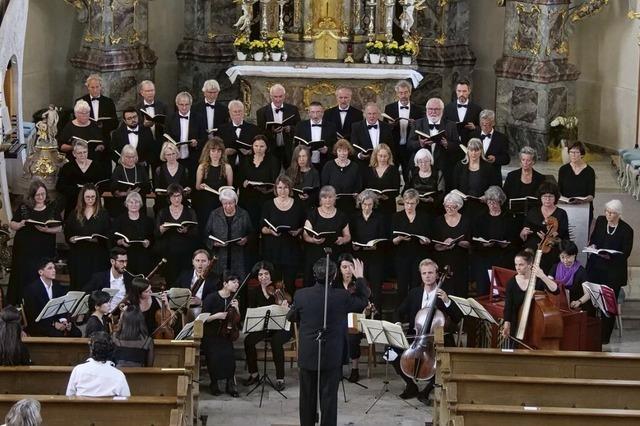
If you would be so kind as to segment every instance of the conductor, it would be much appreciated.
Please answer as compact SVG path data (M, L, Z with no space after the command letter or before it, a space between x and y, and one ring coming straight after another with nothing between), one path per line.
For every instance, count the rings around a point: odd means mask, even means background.
M318 303L319 300L325 301L326 258L322 258L313 265L313 273L315 281L314 286L298 290L295 294L293 304L288 315L288 320L299 323L299 346L298 359L300 380L299 413L301 426L311 426L317 423L317 411L318 387L320 393L321 426L337 425L337 393L343 364L347 362L347 313L361 311L367 306L370 291L363 280L363 262L354 258L353 274L356 278L356 290L352 295L343 288L328 288L326 316L326 327L323 332L323 326L325 319L325 302ZM335 263L329 260L328 269L329 283L334 280L337 270ZM320 352L320 374L318 374L318 352ZM321 331L321 344L318 346L318 338ZM320 386L318 386L318 375L320 379ZM320 345L322 350L318 351Z

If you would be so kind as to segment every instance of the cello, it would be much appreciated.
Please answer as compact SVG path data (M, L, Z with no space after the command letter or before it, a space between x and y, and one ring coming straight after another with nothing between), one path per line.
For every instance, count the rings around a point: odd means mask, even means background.
M528 346L538 349L545 349L558 350L560 346L560 341L563 335L563 322L561 313L546 293L542 291L535 291L536 279L535 274L531 273L523 303L520 309L516 339L523 342ZM555 242L558 225L556 217L550 216L545 220L546 230L544 237L538 245L532 267L539 267L542 255L550 251Z
M420 329L413 342L410 348L403 352L400 359L400 367L403 373L415 381L420 381L429 380L435 375L436 365L436 361L434 339L434 332L435 328L444 326L445 322L444 314L436 308L437 302L437 292L441 287L443 283L450 273L448 264L443 269L435 289L436 295L432 300L430 305L422 309L416 314L415 320L416 332L420 324Z

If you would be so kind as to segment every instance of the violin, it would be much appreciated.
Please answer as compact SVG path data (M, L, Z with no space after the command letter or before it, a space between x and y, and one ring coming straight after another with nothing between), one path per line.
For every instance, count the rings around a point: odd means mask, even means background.
M233 342L239 338L241 323L241 319L240 312L230 303L236 299L241 290L246 284L251 274L248 274L232 297L225 311L227 315L225 319L221 320L219 331L219 336L223 337Z
M175 312L170 309L165 302L161 300L160 303L161 308L155 312L155 322L157 327L152 334L153 339L173 339L175 336L175 331L173 330L173 326L176 317ZM164 291L164 285L161 290Z
M205 283L214 267L215 263L218 259L216 256L213 256L209 262L208 266L204 270L201 275L193 284L190 289L192 297L196 297L197 294L201 288ZM196 318L200 314L202 310L202 299L199 304L190 304L189 309L188 317Z
M269 296L273 296L275 299L275 304L282 305L286 299L288 304L291 304L293 299L284 289L284 283L281 281L278 282L269 284L266 288L266 291Z
M445 322L444 314L436 308L437 302L437 292L441 287L444 281L449 275L449 267L447 264L443 269L436 287L436 297L434 297L430 305L422 309L416 314L415 323L415 329L418 332L410 348L404 351L400 360L400 366L403 373L414 380L419 381L429 380L435 375L436 367L435 347L433 337L435 328L444 326Z

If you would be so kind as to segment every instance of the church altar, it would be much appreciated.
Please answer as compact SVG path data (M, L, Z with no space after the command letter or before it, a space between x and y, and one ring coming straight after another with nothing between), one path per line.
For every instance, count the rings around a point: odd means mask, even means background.
M400 80L410 80L415 88L424 77L416 70L416 66L402 65L342 64L343 63L293 61L284 63L270 62L256 64L237 61L225 72L232 84L239 81L242 98L248 113L256 110L270 101L268 95L270 87L277 82L283 84L287 91L287 101L297 106L302 113L312 101L319 101L326 107L335 106L335 90L343 85L353 89L353 105L360 108L368 102L375 102L381 107L395 100L394 86Z

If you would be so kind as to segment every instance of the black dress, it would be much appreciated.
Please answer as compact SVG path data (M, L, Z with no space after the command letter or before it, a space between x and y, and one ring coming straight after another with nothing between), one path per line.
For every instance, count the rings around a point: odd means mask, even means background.
M142 274L147 275L151 270L156 262L152 251L152 247L154 239L154 225L152 220L142 212L137 220L133 220L129 218L128 212L126 212L114 220L112 229L114 233L113 237L114 243L123 237L115 235L115 232L125 235L129 240L149 240L151 244L147 249L140 243L132 243L126 248L128 260L127 269L135 274Z
M38 278L37 265L44 258L54 259L56 255L56 235L41 232L36 229L34 225L28 224L16 232L13 243L11 263L11 271L6 304L21 305L23 289ZM43 222L50 219L61 220L59 213L53 204L49 203L40 212L24 205L19 206L13 214L12 222L20 222L27 219L31 219Z
M213 210L221 206L218 195L205 190L196 190L194 194L194 208L195 208L199 223L207 223L209 216ZM227 177L221 175L221 166L209 166L208 168L207 175L202 182L217 191L221 186L227 186Z
M292 295L294 291L294 283L302 258L302 247L299 234L296 238L287 231L283 231L278 237L268 234L262 234L262 258L267 261L271 262L277 270L281 272L287 291ZM296 230L300 229L304 226L305 214L302 205L295 197L292 205L288 210L283 211L276 207L274 200L270 200L265 203L262 210L262 220L259 228L266 226L265 219L276 227L283 225L291 226L290 230Z
M70 290L79 290L88 283L92 275L97 271L102 271L109 268L109 238L111 234L110 218L103 208L99 213L88 219L84 218L82 222L78 220L74 211L69 214L65 223L65 237L70 247L69 258ZM97 238L98 242L80 241L73 243L68 242L72 236L86 236L99 233L108 239Z
M486 207L474 219L474 225L471 232L472 238L482 238L486 240L493 240L509 241L511 244L504 248L497 244L487 247L479 242L471 241L472 245L471 256L471 280L476 282L477 290L477 295L488 295L490 283L487 271L494 266L509 268L512 266L516 248L519 247L518 232L513 214L508 211L502 210L500 215L496 216L492 216Z
M354 245L354 256L362 260L364 264L364 274L371 286L373 301L381 308L381 285L383 281L385 268L385 255L392 255L392 244L388 241L383 241L374 246L374 248L357 248ZM373 211L370 216L366 219L361 212L356 213L352 218L350 224L350 229L352 241L364 244L372 240L382 238L390 239L390 230L389 221L379 212Z
M312 269L315 262L319 259L325 256L324 251L324 247L332 247L331 259L335 261L339 255L347 249L345 246L339 246L335 244L336 238L342 236L343 229L349 224L347 215L338 209L333 217L329 218L325 218L320 215L317 209L311 209L308 214L307 219L310 223L313 230L317 232L336 232L335 236L327 238L324 244L319 245L305 242L304 246L305 254L305 286L313 286L315 282Z
M64 144L73 145L74 140L72 138L73 136L83 139L87 141L92 140L103 140L102 131L95 123L91 122L86 126L77 126L70 120L65 126L57 139L59 148ZM89 159L98 161L103 168L108 164L108 146L104 143L105 149L101 152L96 152L95 149L98 144L94 143L90 143L88 146L88 155ZM75 160L72 154L72 150L66 153L68 161L73 161Z
M409 289L420 285L421 281L420 274L418 267L420 261L427 257L430 251L427 245L424 245L414 238L409 241L401 241L398 245L394 245L394 264L399 296L397 300L404 300L407 294ZM405 211L395 213L392 219L392 232L391 238L395 238L393 231L399 231L412 234L425 236L431 238L431 233L430 218L425 212L417 211L414 219L411 223Z
M242 184L245 180L269 183L274 183L280 171L279 163L270 155L266 155L261 163L257 167L253 162L253 156L243 157L239 170L240 181ZM273 192L264 193L260 192L254 186L241 187L239 199L239 205L245 209L249 214L254 229L259 229L261 210L265 202L273 198Z
M426 177L420 177L418 168L416 167L411 170L409 174L409 181L405 186L405 190L411 188L415 189L420 194L434 192L436 193L424 198L432 198L434 201L427 201L421 198L419 203L417 209L426 212L431 217L436 217L436 216L444 213L442 206L444 195L443 191L444 187L444 182L441 174L436 169L432 167L432 172L430 176Z
M156 312L161 309L160 303L156 298L152 296L152 301L150 306L148 310L142 312L145 322L149 336L153 335L153 334L156 329L158 325L155 319Z
M524 223L524 227L528 227L533 231L524 243L524 246L531 249L535 252L539 243L541 241L537 234L538 231L546 231L546 227L544 224L544 218L540 208L530 210L525 219ZM555 211L550 215L558 219L558 229L557 231L559 240L569 240L568 218L567 214L562 208L556 207ZM556 242L549 252L542 255L540 267L547 274L551 267L558 259L560 251Z
M82 172L75 159L67 163L61 168L56 185L56 190L63 196L64 200L65 212L71 213L76 206L78 195L82 186L88 183L96 184L98 182L109 178L110 170L104 170L98 162L92 161L85 172Z
M323 167L321 175L321 186L329 185L333 186L337 194L348 194L359 193L363 189L362 184L362 172L359 166L356 162L352 161L345 167L341 167L334 161L328 161ZM341 211L348 215L352 213L355 209L355 197L348 195L343 196L338 196L336 203L336 207Z
M118 368L127 367L151 367L153 363L154 349L153 338L149 337L143 338L136 340L122 340L116 336L112 339L115 346L113 354L113 360Z
M115 167L112 174L110 188L112 194L112 198L105 198L105 205L113 219L126 212L126 208L124 202L126 198L126 194L122 196L117 196L115 191L125 191L137 188L142 199L142 211L146 206L145 199L150 190L150 184L147 170L144 166L137 164L131 168L126 168L120 164Z
M381 190L395 190L395 192L385 193L379 199L377 210L379 211L385 216L387 223L390 222L391 215L392 215L397 211L396 198L398 196L400 188L400 174L397 168L389 165L380 177L375 168L369 167L364 170L363 187L365 188Z
M188 187L190 182L189 172L185 166L179 163L176 172L172 175L169 171L166 162L156 168L155 172L154 189L162 189L166 190L169 185L174 183L178 184L183 188ZM154 205L154 211L156 215L163 207L169 206L169 201L165 193L156 193L156 197ZM186 206L188 203L186 199L183 202Z
M527 184L523 183L521 179L522 175L522 169L520 168L508 173L503 186L503 189L508 201L516 198L533 197L537 198L537 192L538 188L545 180L545 176L535 170L532 170L532 178L531 183ZM527 203L528 210L523 212L514 211L517 225L521 226L524 222L525 217L529 210L539 207L540 203L539 200L531 203Z
M465 298L468 296L469 269L469 250L460 246L456 243L452 249L441 251L434 251L434 257L440 268L449 265L453 275L445 280L443 284L443 289L449 294ZM470 241L470 220L468 214L462 214L457 225L453 227L449 226L446 221L444 215L436 218L433 224L432 239L440 241L444 241L448 238L456 238L463 236L462 241Z
M108 329L103 319L99 319L96 315L91 315L87 321L85 328L84 337L90 337L93 333L103 331L108 333Z
M181 223L185 221L197 221L195 212L190 208L183 206L182 212L179 217L175 218L170 214L170 207L163 208L156 217L155 238L156 242L155 249L157 256L166 258L168 262L164 266L164 275L167 281L168 286L172 287L180 272L191 267L191 258L193 251L197 249L200 245L198 238L198 226L189 226L187 233L182 233L178 232L177 228L169 228L162 234L159 229L160 225L167 223Z
M204 327L202 344L202 348L205 355L209 374L211 381L234 378L236 365L235 360L235 356L232 341L219 335L219 330L222 320L215 320L210 322L205 322ZM217 290L207 296L203 302L203 311L212 315L217 313L225 311L233 297L223 298Z
M558 187L561 195L568 198L573 197L580 197L591 196L595 197L595 183L596 177L594 169L588 165L578 174L575 174L570 164L565 164L560 167L558 174ZM591 223L593 216L593 201L590 205L589 223Z
M305 172L300 172L300 175L298 179L293 179L294 188L301 190L304 188L315 188L311 190L306 189L305 193L309 196L305 199L301 198L302 194L296 192L297 199L302 203L303 209L306 212L313 208L317 207L318 203L318 194L320 187L320 175L318 171L315 167L311 167L309 171Z
M515 335L518 325L518 319L520 308L523 304L526 293L526 290L522 290L518 284L515 276L508 281L506 285L504 307L504 321L510 321L510 326L511 334ZM553 294L557 294L559 290L554 293L550 292L544 283L540 279L536 278L535 289L541 291L548 291Z

